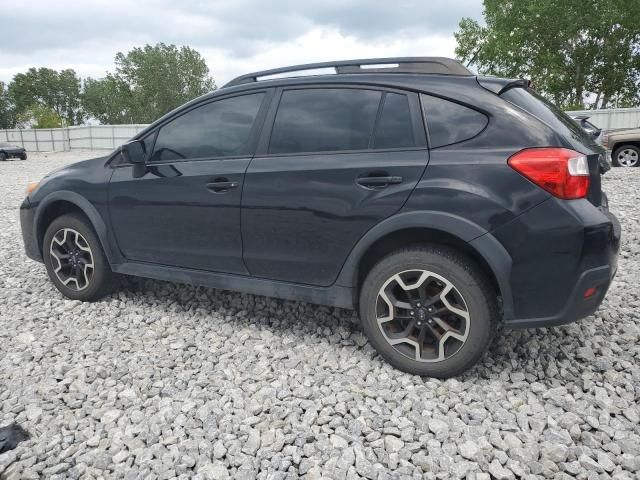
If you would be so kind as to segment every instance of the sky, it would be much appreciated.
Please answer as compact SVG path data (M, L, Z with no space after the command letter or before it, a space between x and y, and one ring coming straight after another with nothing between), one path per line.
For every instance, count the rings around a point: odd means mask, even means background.
M243 73L301 63L345 59L396 56L454 56L455 42L453 34L460 19L465 16L482 19L482 0L296 0L196 0L76 0L0 0L0 81L9 82L14 75L31 67L72 68L82 77L100 78L114 69L114 57L117 52L126 52L136 46L161 42L192 46L205 58L211 75L219 86Z

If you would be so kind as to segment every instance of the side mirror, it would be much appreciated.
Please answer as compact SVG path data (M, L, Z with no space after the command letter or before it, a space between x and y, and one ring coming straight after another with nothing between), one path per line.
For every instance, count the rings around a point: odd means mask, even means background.
M121 146L120 149L122 155L127 162L133 164L144 164L146 156L145 143L141 140L133 140Z

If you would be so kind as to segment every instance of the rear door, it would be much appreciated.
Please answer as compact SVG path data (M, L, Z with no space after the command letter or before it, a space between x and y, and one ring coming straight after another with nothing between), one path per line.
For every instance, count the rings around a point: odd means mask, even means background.
M424 171L428 161L425 134L417 95L413 93L352 86L292 87L278 91L267 118L258 149L246 173L242 204L242 233L245 264L253 276L305 284L325 286L333 283L353 246L372 227L401 208Z
M194 107L160 126L156 137L151 136L144 141L152 151L147 161L144 173L141 177L133 165L120 165L115 170L109 186L109 203L111 223L120 249L128 260L219 272L248 274L242 260L242 245L240 229L240 206L244 174L253 153L266 106L267 92L252 92L236 96L217 99Z

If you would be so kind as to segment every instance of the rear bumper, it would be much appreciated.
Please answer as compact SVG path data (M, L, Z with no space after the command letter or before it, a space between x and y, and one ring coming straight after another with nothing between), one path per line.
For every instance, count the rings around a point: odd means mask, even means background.
M563 310L558 314L546 317L534 318L515 319L505 320L504 325L510 328L536 328L557 326L567 324L592 315L598 308L602 302L609 288L611 281L615 275L616 271L612 266L606 265L601 267L588 270L582 273L577 283L574 287L571 295ZM587 298L584 297L585 293L590 288L595 288L596 292Z
M618 220L606 207L596 208L585 200L567 202L553 199L532 209L511 224L500 228L495 233L496 237L505 247L513 259L510 281L513 299L513 314L504 318L505 326L513 328L531 328L555 326L570 323L593 314L601 304L616 273L621 234L621 228Z
M22 234L26 255L30 258L37 261L42 262L43 260L35 233L34 211L27 197L20 206L20 219Z

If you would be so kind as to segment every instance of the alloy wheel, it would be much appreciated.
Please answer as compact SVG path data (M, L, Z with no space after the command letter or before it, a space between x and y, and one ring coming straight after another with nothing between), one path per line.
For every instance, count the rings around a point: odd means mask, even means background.
M53 271L61 283L67 287L77 291L81 291L88 287L94 272L94 267L93 254L86 239L76 230L69 228L62 228L56 232L51 241L50 250L50 255L53 261L52 263Z
M460 292L449 280L438 274L424 270L407 270L394 275L385 282L379 291L376 304L376 315L378 326L386 340L397 352L416 361L425 362L439 362L450 358L458 352L467 340L470 327L470 315L466 304Z
M617 156L617 160L619 164L625 167L633 167L637 165L639 160L639 156L637 151L632 149L627 148L620 151Z

